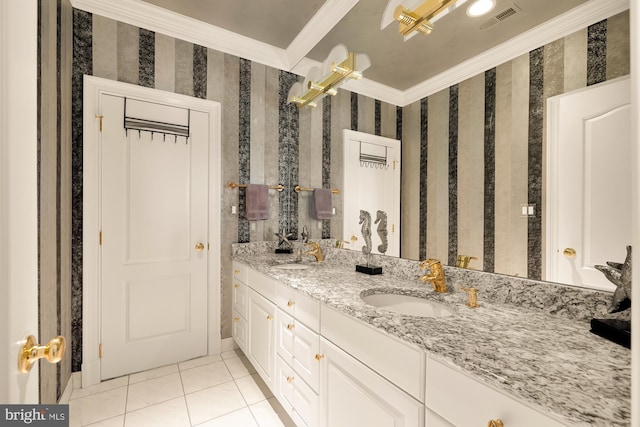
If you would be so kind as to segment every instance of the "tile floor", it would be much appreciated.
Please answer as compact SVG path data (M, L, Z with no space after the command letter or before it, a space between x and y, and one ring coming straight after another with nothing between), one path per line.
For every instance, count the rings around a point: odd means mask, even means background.
M70 426L115 427L192 427L295 427L293 423L240 350L224 352L219 356L209 356L130 375L115 379L84 389L74 389L69 401Z

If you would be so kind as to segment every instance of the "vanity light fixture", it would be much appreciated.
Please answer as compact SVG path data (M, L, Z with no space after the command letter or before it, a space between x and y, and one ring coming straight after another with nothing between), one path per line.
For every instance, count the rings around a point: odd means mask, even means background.
M473 17L478 17L484 15L489 12L494 8L496 4L496 0L476 0L468 7L466 12L468 16Z
M366 54L358 54L348 51L345 45L341 44L333 48L326 60L323 63L321 67L314 67L310 69L303 83L298 82L293 85L289 92L289 101L294 103L301 107L305 106L309 106L313 107L317 106L316 101L327 95L336 96L338 87L348 79L360 80L363 76L362 72L371 65L369 58Z
M435 22L466 2L468 0L424 0L417 2L410 3L410 8L403 4L403 0L389 0L386 8L383 14L381 25L382 30L392 22L399 21L399 31L404 37L405 41L418 33L426 35L430 34L433 30Z

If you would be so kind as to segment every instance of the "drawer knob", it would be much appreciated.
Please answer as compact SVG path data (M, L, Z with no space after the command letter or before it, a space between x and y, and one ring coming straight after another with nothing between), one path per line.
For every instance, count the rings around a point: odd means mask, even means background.
M240 320L240 318L238 317L234 317L233 321L234 320L236 322Z
M288 324L287 327L288 330L293 330L295 327L295 325L293 324Z
M240 274L240 270L235 270L234 273L235 275L239 275Z
M236 289L240 287L240 285L236 283L235 285L234 283L234 288L236 288Z
M294 380L295 378L291 376L288 376L286 379L287 383L291 384Z
M266 317L268 321L269 319L269 321L273 319L273 316L272 315L267 315Z
M325 357L324 355L320 354L316 354L315 356L315 360L319 362Z
M487 427L504 427L504 424L502 420L498 419L496 420L490 420Z
M293 307L295 305L295 301L288 301L287 306L289 307Z

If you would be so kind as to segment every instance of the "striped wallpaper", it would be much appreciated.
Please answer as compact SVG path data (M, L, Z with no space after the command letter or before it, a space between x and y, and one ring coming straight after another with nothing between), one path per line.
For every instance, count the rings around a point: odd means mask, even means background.
M306 187L340 188L342 181L342 129L353 129L395 138L401 128L402 110L393 105L345 91L333 98L324 100L316 109L301 109L287 102L289 87L301 77L237 57L79 10L74 10L73 83L73 193L73 226L73 370L81 368L82 311L82 75L87 74L216 101L222 103L222 182L281 184L286 187L283 192L270 191L269 220L250 223L241 215L231 215L231 207L236 206L241 214L245 209L245 193L243 189L224 189L222 201L222 240L219 245L223 278L222 295L222 337L231 337L231 310L230 243L275 240L274 234L284 229L298 240L303 226L307 227L310 237L316 239L342 236L342 198L335 195L336 219L319 221L310 218L310 192L295 193L293 189L297 184Z
M56 335L71 336L71 235L71 106L70 99L71 53L71 6L68 0L38 1L38 124L37 128L38 166L38 283L39 333L38 342L45 343ZM44 404L56 403L69 379L72 371L71 355L69 351L59 364L41 364L39 373L40 402Z
M628 13L617 15L403 108L343 90L314 109L297 110L284 102L289 87L298 77L276 69L69 7L69 0L58 0L53 9L41 1L40 144L40 252L42 319L53 319L56 330L67 334L71 342L71 370L79 371L82 361L82 75L87 74L221 102L222 106L222 181L282 184L288 188L282 193L270 191L269 220L250 223L231 212L231 206L244 206L244 192L225 188L221 202L223 228L219 246L223 276L222 303L222 337L231 336L230 243L269 240L284 226L297 237L305 225L312 238L342 237L342 195L335 196L336 218L319 222L309 218L309 193L293 194L292 186L340 188L343 178L342 129L352 129L402 140L402 256L412 258L434 257L451 262L458 253L479 257L473 268L538 278L541 272L544 222L540 215L529 219L519 217L520 204L535 204L538 215L544 208L544 100L549 97L629 73L629 36ZM47 396L59 394L70 369L53 372ZM47 302L56 300L53 310Z
M478 257L471 264L472 268L541 280L544 269L545 149L545 107L547 98L628 74L629 70L629 14L625 12L593 25L405 107L403 129L402 256L415 259L438 258L454 266L458 254ZM534 205L536 214L531 217L521 217L521 205Z

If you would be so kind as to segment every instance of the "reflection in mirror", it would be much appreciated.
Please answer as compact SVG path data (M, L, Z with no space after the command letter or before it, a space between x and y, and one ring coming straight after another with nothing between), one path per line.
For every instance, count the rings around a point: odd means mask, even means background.
M387 104L342 90L312 112L300 111L300 129L305 135L301 140L299 184L317 187L325 178L338 188L344 172L340 134L344 128L399 138L402 142L400 237L400 256L409 259L435 258L450 266L455 266L459 255L478 258L468 265L473 269L547 281L547 200L551 195L547 185L546 104L548 98L627 75L629 71L628 28L598 23L539 48L401 108L388 115ZM342 215L336 215L331 222L331 234L325 236L350 241L351 235L342 229ZM299 207L300 220L309 223L313 239L318 237L316 224L309 220L304 208ZM606 50L617 54L599 54L596 45L603 38L607 40ZM382 112L382 133L377 130L380 104ZM338 196L336 203L338 214L342 213L342 199ZM385 117L393 117L393 132L385 121ZM618 256L613 254L601 262L617 260ZM567 58L575 58L574 62L565 66ZM329 152L330 160L322 156ZM329 131L323 128L328 121Z

